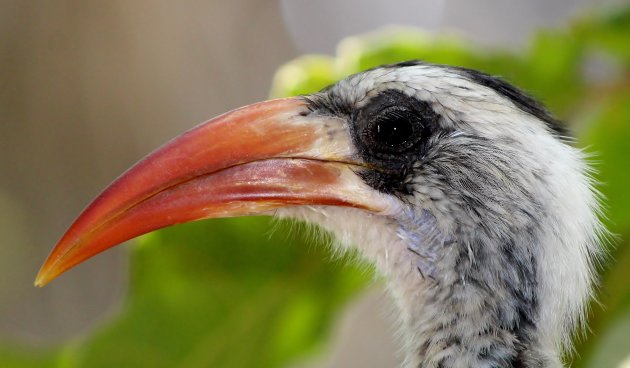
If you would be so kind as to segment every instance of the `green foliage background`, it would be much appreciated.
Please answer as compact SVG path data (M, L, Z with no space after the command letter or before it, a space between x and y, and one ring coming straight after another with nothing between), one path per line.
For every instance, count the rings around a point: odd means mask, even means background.
M299 226L283 223L276 224L267 217L206 221L173 227L142 237L131 250L131 283L125 304L118 315L92 333L43 352L6 343L0 345L0 367L282 367L321 350L338 310L372 278L368 267L331 257L329 251ZM630 24L630 7L613 13L578 19L564 31L542 31L535 36L526 52L515 53L497 49L479 49L453 38L431 38L416 30L386 30L342 41L335 56L304 56L285 65L277 73L272 90L273 97L310 93L348 75L377 65L411 59L471 67L502 76L540 99L561 118L568 122L580 145L597 154L597 177L608 203L606 223L617 238L610 250L610 259L602 268L603 275L598 304L591 306L589 336L577 340L577 350L572 367L614 367L630 355L630 306L630 152Z

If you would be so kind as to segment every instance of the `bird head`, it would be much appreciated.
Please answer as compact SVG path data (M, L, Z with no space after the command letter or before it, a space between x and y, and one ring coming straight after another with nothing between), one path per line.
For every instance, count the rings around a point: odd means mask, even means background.
M321 226L335 235L340 248L355 247L383 274L398 306L407 366L559 367L562 351L567 348L571 331L580 323L593 281L593 263L599 252L598 202L583 153L572 146L561 125L536 101L502 80L477 71L414 61L378 67L349 77L312 95L266 101L240 108L198 125L162 146L125 172L85 209L56 245L38 274L36 285L41 286L88 258L126 240L166 226L206 218L264 214L301 219Z

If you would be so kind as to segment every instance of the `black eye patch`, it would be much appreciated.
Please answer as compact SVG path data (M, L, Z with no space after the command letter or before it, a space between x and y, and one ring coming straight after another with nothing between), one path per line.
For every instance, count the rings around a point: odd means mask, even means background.
M412 166L418 162L428 148L428 140L438 131L440 116L431 108L430 104L413 96L408 96L399 90L386 90L374 97L364 106L350 116L354 142L363 160L374 166L358 173L368 185L382 192L398 195L406 195L411 194L407 184L407 178L413 171Z
M417 156L423 141L427 140L436 126L439 117L427 103L412 96L408 96L398 90L388 90L382 92L371 100L352 117L356 143L366 160L370 162L383 160L388 161L392 160L404 162L410 157Z

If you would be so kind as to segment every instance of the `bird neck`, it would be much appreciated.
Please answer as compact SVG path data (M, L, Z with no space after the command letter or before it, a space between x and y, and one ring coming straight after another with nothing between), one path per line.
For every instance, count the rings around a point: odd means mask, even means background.
M447 236L438 231L431 216L425 214L425 218L421 219L422 229L414 229L407 234L423 234L423 240L408 236L408 259L412 259L412 268L406 272L400 272L391 279L391 288L400 308L407 354L405 367L447 368L452 367L513 367L526 368L561 367L559 352L542 340L538 324L540 311L538 266L536 262L534 231L525 231L496 239L482 231L467 231L460 229L452 236Z

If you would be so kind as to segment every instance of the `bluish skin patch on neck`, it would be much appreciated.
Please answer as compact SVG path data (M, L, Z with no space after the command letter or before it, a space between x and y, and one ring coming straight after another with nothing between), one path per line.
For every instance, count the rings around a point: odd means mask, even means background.
M399 226L399 236L406 240L409 252L413 260L413 264L416 268L420 276L426 279L435 279L436 275L436 264L445 247L449 246L455 242L452 236L443 232L438 226L436 218L428 211L423 209L420 213L409 211L405 215L406 221Z

